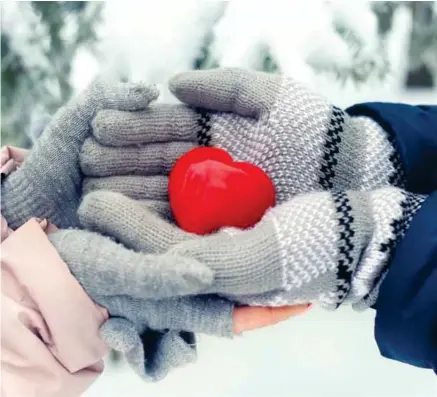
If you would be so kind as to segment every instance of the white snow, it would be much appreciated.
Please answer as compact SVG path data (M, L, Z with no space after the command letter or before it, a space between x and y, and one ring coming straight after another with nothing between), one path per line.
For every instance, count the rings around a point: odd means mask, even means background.
M101 49L103 55L102 60L103 72L112 75L119 73L126 74L133 80L143 80L159 85L162 91L161 100L168 102L172 100L165 84L172 75L191 68L193 60L197 57L204 39L222 5L220 1L185 1L174 1L140 1L107 2L104 11L104 23L100 32L103 41Z

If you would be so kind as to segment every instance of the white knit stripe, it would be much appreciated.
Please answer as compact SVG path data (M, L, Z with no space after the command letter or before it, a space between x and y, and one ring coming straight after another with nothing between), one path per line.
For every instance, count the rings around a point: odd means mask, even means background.
M249 303L266 304L273 306L302 303L306 301L307 295L299 296L299 291L308 290L314 300L320 285L329 290L334 291L334 295L326 295L327 301L323 304L333 304L335 300L337 259L338 255L338 242L336 213L330 192L297 196L292 200L274 208L266 215L263 221L271 222L277 236L280 249L281 267L283 271L283 280L282 289L261 297L255 297Z
M361 258L360 264L355 273L352 282L351 290L347 302L357 302L369 293L374 286L375 279L379 276L387 261L389 253L380 251L381 244L385 243L394 237L394 231L392 227L392 222L397 219L401 219L403 214L401 204L404 199L403 191L389 186L388 188L377 190L370 193L369 198L372 208L372 215L374 226L372 237L368 245Z
M337 165L334 170L335 174L333 181L333 185L338 189L361 190L369 190L390 185L391 177L396 174L400 174L401 170L396 168L391 159L394 154L394 149L388 138L387 133L376 122L369 118L365 117L352 117L346 116L344 127L337 157Z
M282 228L281 228L277 218L271 210L263 217L263 222L271 222L275 235L277 236L278 244L280 248L279 256L280 260L280 265L282 272L282 283L281 288L285 290L289 289L290 287L287 276L287 266L288 262L287 257L287 253L285 241Z

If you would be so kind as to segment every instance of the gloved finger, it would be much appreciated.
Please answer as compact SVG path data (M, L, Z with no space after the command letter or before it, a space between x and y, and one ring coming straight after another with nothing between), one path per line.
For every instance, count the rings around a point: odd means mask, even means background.
M177 75L170 80L169 87L172 93L181 101L189 105L215 111L234 112L242 116L251 117L257 117L268 110L276 102L282 79L280 75L235 68L221 68L221 69L189 71Z
M149 145L136 146L116 147L104 146L97 142L93 137L86 139L82 148L80 156L80 160L82 171L87 177L100 177L130 175L168 175L177 159L185 153L198 145L191 142L177 142L153 143Z
M215 336L232 338L233 334L233 314L234 303L225 299L212 295L195 296L164 299L158 300L148 300L117 295L103 298L97 297L98 303L108 308L112 316L123 316L138 325L146 325L150 328L156 330L168 329L173 330L182 330L190 332L207 334Z
M169 202L165 201L151 200L137 200L138 204L142 206L146 210L156 214L161 218L171 223L174 223L174 218L170 206Z
M134 297L156 299L193 294L200 292L212 284L213 274L208 268L194 260L187 258L168 257L138 253L130 250L109 238L89 231L68 229L58 231L49 235L50 240L60 256L67 265L72 273L90 296L128 295Z
M309 309L310 305L308 304L299 305L278 307L252 307L248 306L240 307L236 307L233 312L233 330L235 334L239 334L243 332L271 326L295 316L301 315Z
M47 136L47 139L54 139L73 140L80 143L85 139L89 132L91 122L98 111L103 109L133 111L141 110L147 108L151 101L155 100L159 96L159 92L155 86L142 83L135 83L109 82L98 79L86 90L77 98L74 98L54 115L44 132L41 138Z
M198 113L193 109L185 105L179 104L157 104L142 111L134 112L113 111L109 110L102 110L98 112L92 123L93 133L99 143L104 145L117 147L144 144L169 142L170 141L195 141L200 122Z
M140 343L141 345L141 340L133 323L121 317L110 317L100 328L100 335L102 339L109 347L122 353L125 353L135 348Z
M171 247L167 252L173 254L195 258L200 262L204 264L214 272L214 282L211 288L204 291L204 293L216 293L241 302L240 297L251 295L265 294L282 289L284 285L284 278L293 276L284 276L283 261L281 254L281 246L272 221L265 217L252 229L241 230L233 228L225 228L214 234L187 240Z
M158 381L163 379L169 374L171 370L178 368L196 361L196 351L195 346L187 342L183 337L185 333L171 330L167 332L159 334L155 342L155 347L153 350L148 347L147 339L145 344L143 339L147 338L147 335L142 335L143 344L145 359L146 357L144 371L146 376L150 378L154 381ZM149 334L150 330L146 333Z
M77 110L77 115L84 120L89 120L96 115L97 111L104 109L131 111L135 111L142 110L148 107L151 102L158 98L159 92L156 86L140 82L116 82L108 81L98 78L91 85L77 100L73 100L73 109Z
M86 178L83 183L83 194L86 195L91 192L103 190L120 193L137 200L159 200L164 201L168 200L168 177L160 175L150 176L114 176L98 178Z
M132 322L120 317L111 317L104 323L100 329L100 335L104 342L111 348L124 354L131 368L143 379L156 381L162 379L173 369L195 361L196 357L195 347L184 339L179 331L160 332L152 330L147 330L140 335Z
M162 313L164 314L150 316L149 321L149 327L157 329L181 329L187 331L222 337L232 338L234 334L233 325L233 315L234 304L230 301L214 296L204 295L206 296L187 297L176 299L164 299L156 302L155 313Z
M114 238L121 242L128 247L137 251L152 253L164 253L172 246L187 239L198 238L198 236L187 233L165 220L161 218L153 211L145 207L143 203L137 201L118 193L103 191L98 191L86 195L83 200L79 208L78 213L79 218L82 225L89 230L94 230Z

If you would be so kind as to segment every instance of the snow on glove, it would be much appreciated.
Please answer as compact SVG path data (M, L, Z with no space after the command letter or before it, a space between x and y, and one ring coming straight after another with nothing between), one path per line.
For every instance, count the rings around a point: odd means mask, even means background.
M177 158L195 145L217 146L226 150L237 160L251 162L263 168L271 177L276 187L278 203L284 202L296 194L324 190L369 190L389 185L404 188L404 175L402 165L392 137L370 118L362 117L352 117L292 79L280 75L236 69L220 69L214 70L185 72L170 80L170 89L185 105L156 105L139 112L111 112L104 110L99 112L93 122L94 140L88 140L81 158L85 174L90 177L112 176L116 167L119 176L134 174L139 186L140 174L145 173L150 178L163 178L167 176ZM88 193L99 188L123 193L138 199L137 188L113 188L119 180L115 179L112 184L96 183L89 185ZM120 153L116 148L124 145L127 139L133 147L124 148L123 162L116 160ZM161 199L166 198L166 190L160 195Z
M77 98L58 111L46 127L21 167L9 176L2 184L2 213L12 228L17 228L32 217L47 218L59 227L67 227L78 226L77 210L81 193L83 175L79 165L79 154L85 140L91 133L90 124L97 111L102 109L130 111L145 109L151 101L157 98L158 92L156 88L144 84L118 83L113 84L98 81Z
M397 243L403 236L424 198L393 187L388 187L368 192L351 191L339 192L317 192L298 196L270 210L256 226L246 231L226 228L215 234L202 237L189 234L159 217L136 201L116 193L96 192L88 195L84 201L82 211L88 213L86 226L122 240L132 248L152 253L167 251L167 255L180 255L195 259L209 267L214 273L214 281L211 287L201 293L216 293L241 303L273 306L311 302L318 303L327 308L335 308L345 302L359 306L376 297L378 285L387 270Z

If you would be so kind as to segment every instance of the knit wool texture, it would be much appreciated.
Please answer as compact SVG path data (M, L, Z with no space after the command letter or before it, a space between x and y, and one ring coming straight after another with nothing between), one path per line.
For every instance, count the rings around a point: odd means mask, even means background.
M171 369L193 362L196 358L194 332L226 337L233 337L232 316L233 304L227 300L216 297L194 297L182 296L198 293L211 283L211 272L191 259L152 255L133 251L107 237L86 230L61 230L49 235L49 239L72 273L94 302L106 308L110 314L110 319L102 326L101 335L108 346L124 353L129 364L137 374L146 380L156 381L165 377ZM163 208L159 204L151 207L150 203L140 203L145 208ZM87 215L82 213L82 220Z
M109 83L101 81L97 81L86 91L58 111L44 130L21 167L6 178L2 185L2 214L12 228L16 229L32 217L46 218L61 228L79 226L78 218L76 213L82 192L82 185L83 175L79 166L79 154L84 141L91 133L91 122L98 110L107 109L117 109L127 111L146 109L150 101L154 100L158 95L156 88L142 84L120 83Z
M220 95L238 99L240 114L254 114L250 110L253 105L255 91L257 103L263 104L255 117L243 117L235 112L225 113L210 112L199 109L198 143L202 145L219 147L225 149L238 161L246 161L257 165L267 172L274 182L278 203L282 203L297 194L323 190L369 190L389 185L404 187L402 166L390 136L374 121L365 117L351 117L342 110L330 104L325 98L313 93L301 84L288 78L269 77L251 79L251 90L248 94L244 89L234 92L241 85L230 84L219 89L209 82L209 97L201 97L205 106L209 107L208 101L217 102L213 92L220 91ZM182 90L176 78L172 86L174 91ZM190 93L187 89L182 98L190 102ZM235 79L239 78L237 73Z
M258 296L235 297L239 302L255 305L279 306L304 302L316 302L326 309L335 309L347 302L359 308L372 303L370 295L375 295L375 290L388 269L396 246L408 228L413 217L420 208L426 197L411 194L399 189L389 187L369 192L351 192L319 193L307 196L298 196L293 200L271 210L262 222L261 228L270 228L277 240L276 248L280 259L277 263L282 272L281 287L276 291Z
M420 208L426 197L411 194L393 186L371 191L359 191L317 192L296 196L290 200L271 209L255 227L244 231L232 228L224 228L215 234L202 237L187 233L153 213L150 209L137 201L117 193L95 192L87 196L81 208L81 213L86 215L85 227L123 240L126 245L136 250L195 259L213 271L214 277L212 286L203 290L201 294L218 294L236 302L253 305L278 306L310 302L317 303L328 309L334 309L346 302L358 306L369 300L389 266L396 245L406 232L413 217Z

